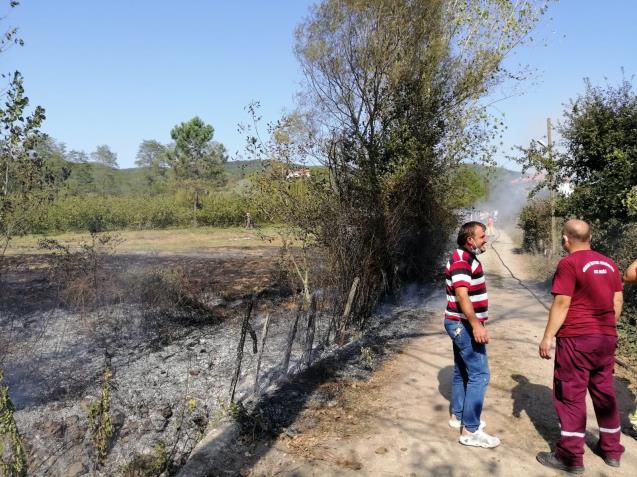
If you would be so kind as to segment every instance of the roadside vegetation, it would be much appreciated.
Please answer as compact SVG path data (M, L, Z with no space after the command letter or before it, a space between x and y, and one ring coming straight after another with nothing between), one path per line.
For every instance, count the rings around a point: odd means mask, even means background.
M584 91L567 105L558 129L563 141L550 152L536 142L520 150L524 153L521 161L528 168L545 173L545 179L537 189L537 193L544 187L553 189L555 193L555 214L558 218L558 230L564 220L571 218L581 218L592 223L593 248L613 258L622 271L637 257L637 141L635 133L637 122L637 98L631 81L625 80L618 84L597 86L585 80ZM524 208L518 221L523 231L523 247L525 251L545 254L548 258L551 240L559 240L559 236L551 238L551 204L546 195L537 195ZM625 288L625 308L618 327L620 337L620 353L637 364L637 288L628 284ZM559 188L562 184L569 184L569 189Z

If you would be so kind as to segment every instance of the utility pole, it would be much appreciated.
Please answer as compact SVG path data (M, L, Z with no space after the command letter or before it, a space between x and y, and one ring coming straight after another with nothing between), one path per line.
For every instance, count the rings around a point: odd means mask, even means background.
M548 175L549 195L551 219L551 255L554 256L557 252L555 206L555 181L553 164L552 145L553 147L552 138L552 128L551 119L547 117L547 145L548 167L547 171Z

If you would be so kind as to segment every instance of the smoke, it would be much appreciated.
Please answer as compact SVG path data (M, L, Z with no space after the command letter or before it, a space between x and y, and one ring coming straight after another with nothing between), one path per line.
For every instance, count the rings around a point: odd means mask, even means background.
M489 190L487 198L476 203L473 208L473 216L477 220L487 221L489 216L494 218L496 227L502 228L513 229L517 226L518 217L522 209L528 200L528 195L542 178L538 176L524 175L520 172L503 169L499 169L488 177L489 183Z

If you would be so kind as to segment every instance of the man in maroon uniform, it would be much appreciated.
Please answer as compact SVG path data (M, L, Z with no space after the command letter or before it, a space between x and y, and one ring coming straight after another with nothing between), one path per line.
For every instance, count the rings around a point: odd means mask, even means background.
M536 459L545 466L574 473L584 472L583 460L586 414L585 399L587 388L591 396L599 426L600 436L596 451L608 465L618 467L624 449L620 442L620 421L613 384L614 356L617 343L616 323L621 313L623 304L623 288L617 265L609 258L590 249L591 236L589 225L582 220L569 220L563 227L562 247L570 254L559 262L553 279L552 292L554 299L543 338L539 346L539 355L545 359L551 359L550 350L553 338L557 336L556 344L553 397L561 428L561 437L554 453L540 452Z

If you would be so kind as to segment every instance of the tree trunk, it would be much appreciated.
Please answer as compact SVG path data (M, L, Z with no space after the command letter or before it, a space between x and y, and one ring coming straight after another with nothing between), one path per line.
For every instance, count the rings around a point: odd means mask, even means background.
M235 372L231 381L230 390L230 401L234 403L235 391L240 376L242 360L244 351L244 346L246 335L251 328L249 322L252 310L254 305L255 297L253 297L249 302L242 324L240 337L237 349L237 354Z
M270 314L268 313L266 317L262 332L261 339L261 344L258 355L256 368L254 388L254 394L257 395L260 393L259 384L259 376L261 364L262 357L264 350L268 332L270 321Z
M304 362L307 367L311 366L312 356L312 352L316 327L316 316L317 302L316 293L314 293L311 298L310 305L308 313L308 319L306 333L304 356Z
M195 190L194 196L193 209L193 226L196 227L197 227L197 213L198 195L198 191Z

